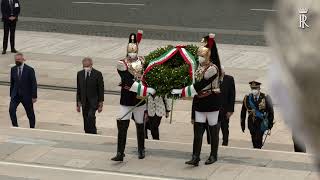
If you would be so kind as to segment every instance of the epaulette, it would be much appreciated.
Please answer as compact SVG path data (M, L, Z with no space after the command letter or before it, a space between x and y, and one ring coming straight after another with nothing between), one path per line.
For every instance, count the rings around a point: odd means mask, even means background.
M213 64L209 66L204 74L204 77L207 81L209 79L218 73L218 69L217 66L216 66Z
M118 61L117 65L117 69L120 71L126 71L128 69L127 65L125 61L125 59Z

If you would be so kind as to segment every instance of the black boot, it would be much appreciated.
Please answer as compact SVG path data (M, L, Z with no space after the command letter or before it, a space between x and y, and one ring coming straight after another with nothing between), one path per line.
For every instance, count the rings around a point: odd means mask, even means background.
M211 145L209 144L211 144L211 139L210 132L209 125L210 124L206 123L206 132L207 140L207 144Z
M145 145L144 124L138 124L136 123L137 138L138 146L138 158L140 159L144 159L145 157Z
M203 134L205 130L205 123L199 123L195 122L194 125L194 135L193 148L193 152L192 159L189 161L185 162L185 164L196 166L198 166L199 165L201 149L202 145Z
M118 134L118 140L117 151L117 155L110 160L115 161L123 161L123 159L125 156L124 152L125 150L127 136L127 132L129 125L130 121L128 120L117 120Z
M217 161L217 157L219 142L219 125L214 125L216 126L209 126L210 133L211 139L211 151L210 155L208 159L205 163L207 165L215 163Z

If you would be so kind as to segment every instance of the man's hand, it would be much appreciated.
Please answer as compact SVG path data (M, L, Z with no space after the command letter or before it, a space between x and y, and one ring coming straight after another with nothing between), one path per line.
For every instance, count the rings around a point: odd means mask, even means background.
M156 90L152 88L148 87L147 89L147 93L153 95L156 93Z
M76 109L79 114L81 111L81 107L79 106L78 105Z
M191 124L194 124L195 120L193 119L191 119Z
M233 114L233 112L227 112L226 115L227 119L231 119L230 118Z
M245 133L245 127L243 126L241 126L242 132Z
M17 17L11 16L10 15L9 20L14 21L16 18Z
M103 102L100 102L99 105L98 109L98 113L101 113L103 110Z
M179 95L182 94L182 89L173 89L171 92L171 94L175 95Z
M166 112L166 116L164 117L168 118L169 116L169 112Z
M36 103L37 102L37 98L33 98L32 101L32 103Z

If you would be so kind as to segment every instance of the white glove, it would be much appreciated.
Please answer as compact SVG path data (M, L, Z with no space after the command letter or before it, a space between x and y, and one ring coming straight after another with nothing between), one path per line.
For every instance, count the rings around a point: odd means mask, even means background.
M156 90L152 88L148 87L147 89L147 93L153 95L156 93Z
M175 95L179 95L182 94L182 89L173 89L171 92L171 94Z

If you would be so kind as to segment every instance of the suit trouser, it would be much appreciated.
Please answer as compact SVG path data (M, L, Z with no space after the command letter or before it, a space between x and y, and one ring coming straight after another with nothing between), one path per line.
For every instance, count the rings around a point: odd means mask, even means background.
M29 120L30 128L35 128L35 118L34 109L32 101L32 99L27 100L21 96L17 96L13 98L12 98L10 103L9 112L12 123L12 124L14 127L18 127L18 123L16 113L17 108L21 102L26 112L27 116Z
M221 125L221 129L223 137L222 140L223 138L223 143L221 144L226 145L228 145L229 137L229 120L226 115L226 112L222 111L220 111L219 116L219 120Z
M263 145L262 142L263 144L263 137L264 133L259 130L250 130L250 132L252 140L253 147L257 149L261 149Z
M3 45L3 50L7 50L9 34L10 31L10 40L11 50L15 49L15 37L16 23L17 21L16 20L12 21L8 20L4 20L3 25L4 23L4 28Z
M156 115L152 117L150 116L148 116L148 121L146 123L145 132L145 136L147 140L148 138L148 136L147 129L150 129L151 133L152 136L154 140L158 140L160 139L159 134L159 128L161 121L162 117L160 117Z
M92 134L97 134L96 121L96 115L95 115L97 110L97 106L93 106L87 101L85 105L85 106L82 107L83 118L84 122L84 127L85 133Z

